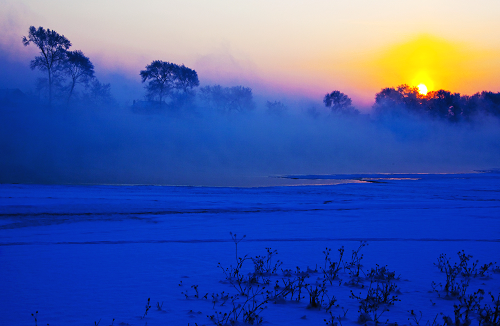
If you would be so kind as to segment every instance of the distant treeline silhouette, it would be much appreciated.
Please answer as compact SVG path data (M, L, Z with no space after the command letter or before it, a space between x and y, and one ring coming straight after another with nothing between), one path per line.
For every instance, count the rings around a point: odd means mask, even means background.
M420 94L417 87L412 87L404 84L394 88L386 88L376 94L375 103L373 107L375 115L397 114L403 111L425 115L432 117L440 118L455 122L469 120L475 116L484 115L500 116L500 93L496 93L485 91L469 96L451 92L444 90L433 91L429 92L425 95Z
M36 87L39 99L46 100L48 105L77 103L83 105L116 105L116 101L111 97L110 84L101 84L95 76L94 67L89 58L80 50L70 51L71 42L65 37L52 30L31 26L28 35L22 38L23 45L36 44L41 54L31 61L31 69L40 69L47 77L38 79ZM252 111L255 107L251 88L242 86L224 87L220 85L205 86L195 90L200 85L197 72L186 66L159 60L154 60L139 73L146 90L144 100L135 100L132 108L133 112L148 113L196 107L226 113ZM470 120L476 116L485 115L500 116L500 94L485 91L469 96L444 90L432 91L425 95L420 94L418 88L404 84L394 88L385 88L376 94L373 109L373 116L414 114L456 122ZM333 116L354 116L359 114L358 110L352 106L351 98L337 89L324 95L323 102ZM282 115L288 111L287 106L279 101L266 101L267 114ZM317 109L309 109L309 113L314 116L318 116ZM75 90L79 84L84 88L81 92Z

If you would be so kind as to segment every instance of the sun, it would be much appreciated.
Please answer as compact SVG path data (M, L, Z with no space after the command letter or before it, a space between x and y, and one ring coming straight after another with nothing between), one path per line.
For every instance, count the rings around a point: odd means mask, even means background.
M420 94L425 96L426 94L427 96L428 91L427 86L424 84L420 84L416 87L418 87L418 90Z

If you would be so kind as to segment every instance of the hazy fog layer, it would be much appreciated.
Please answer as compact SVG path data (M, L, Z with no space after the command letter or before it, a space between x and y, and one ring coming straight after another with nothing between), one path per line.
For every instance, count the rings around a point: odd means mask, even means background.
M281 116L271 116L259 107L254 112L225 115L193 108L192 112L153 114L134 114L129 107L49 109L45 107L31 107L0 110L0 183L116 183L202 185L250 185L249 177L288 174L317 174L395 172L457 172L500 167L500 126L497 121L487 120L470 124L452 124L445 122L420 120L414 117L374 120L364 115L348 118L324 114L315 118L303 111L297 110Z
M256 185L269 183L257 178L272 175L395 172L457 172L500 167L500 124L496 118L478 118L475 122L453 123L410 116L383 118L363 114L351 117L331 115L318 98L316 102L306 99L287 97L282 94L253 92L256 108L251 112L223 114L203 107L199 100L195 105L176 112L166 109L158 114L133 114L132 99L141 100L145 93L138 74L136 81L126 79L118 71L115 76L96 71L96 75L105 83L111 82L111 91L119 106L95 107L56 104L52 109L36 102L35 80L44 74L29 69L29 58L6 56L0 64L0 89L20 88L28 97L29 101L12 105L3 103L0 107L0 183L110 183L208 185ZM288 108L282 115L271 115L266 112L265 102L280 100ZM1 49L0 54L8 54L7 49ZM358 108L364 113L370 108Z

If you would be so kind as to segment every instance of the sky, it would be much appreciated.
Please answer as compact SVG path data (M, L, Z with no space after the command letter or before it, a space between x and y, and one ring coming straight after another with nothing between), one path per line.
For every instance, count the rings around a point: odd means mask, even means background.
M20 40L31 25L52 29L66 36L73 44L72 50L80 49L95 63L97 75L121 75L140 84L138 72L153 60L160 60L183 64L197 71L202 85L219 83L228 86L240 84L252 87L255 93L293 95L320 99L328 92L338 89L353 98L353 104L362 109L372 104L375 94L383 88L406 83L415 86L424 82L430 90L444 89L465 94L472 94L480 90L500 91L500 19L500 2L496 0L463 1L459 0L434 1L366 0L341 1L323 0L261 0L251 1L229 0L152 0L148 1L118 0L95 0L77 1L55 0L1 0L0 5L0 44L11 60L26 62L37 53L34 47L23 48Z

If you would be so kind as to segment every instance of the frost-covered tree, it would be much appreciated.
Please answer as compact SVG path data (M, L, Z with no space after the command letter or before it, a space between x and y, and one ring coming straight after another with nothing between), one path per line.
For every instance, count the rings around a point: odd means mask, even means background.
M53 85L57 73L61 71L62 65L67 57L67 51L71 45L71 42L65 37L52 30L41 27L35 28L34 26L30 26L28 36L23 36L22 41L25 46L27 46L31 43L34 43L40 51L40 55L36 57L32 60L30 65L31 69L38 69L47 73L48 77L47 81L49 93L49 107L52 103L53 93Z

